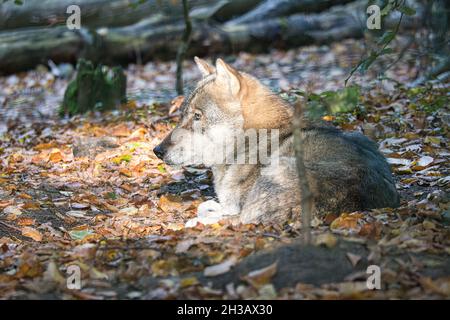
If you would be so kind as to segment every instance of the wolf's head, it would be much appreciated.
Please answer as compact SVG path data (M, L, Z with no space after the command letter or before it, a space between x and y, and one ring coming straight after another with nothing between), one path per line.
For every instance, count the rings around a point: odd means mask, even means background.
M249 129L277 129L290 124L292 110L256 79L249 75L236 70L222 60L217 58L215 67L196 57L195 61L203 76L181 107L181 120L177 126L159 145L154 148L154 153L161 159L169 164L184 165L200 164L209 165L222 161L227 151L221 148L242 132Z

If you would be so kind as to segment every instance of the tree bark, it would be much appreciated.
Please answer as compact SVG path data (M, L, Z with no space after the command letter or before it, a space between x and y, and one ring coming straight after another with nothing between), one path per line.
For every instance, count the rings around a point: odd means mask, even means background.
M299 185L301 197L301 211L302 233L304 244L308 245L311 244L311 225L313 201L313 194L311 193L306 172L306 168L304 162L302 123L304 115L302 105L300 101L298 101L295 106L295 110L293 124L294 146L297 170L299 178Z
M176 80L176 90L179 95L184 95L183 88L184 88L183 81L183 62L190 43L192 30L192 24L189 15L189 9L188 5L187 0L182 0L183 2L184 15L185 29L183 35L182 42L178 49L176 60L177 65Z
M266 0L259 5L254 9L245 14L227 22L228 25L245 24L272 18L287 16L301 12L311 13L312 12L320 12L335 5L339 5L351 2L352 0Z

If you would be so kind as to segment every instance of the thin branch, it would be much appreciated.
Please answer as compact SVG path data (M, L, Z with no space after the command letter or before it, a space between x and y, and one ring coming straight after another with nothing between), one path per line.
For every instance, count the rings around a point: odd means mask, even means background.
M295 110L293 123L294 141L294 146L296 158L296 162L301 196L301 214L302 230L305 244L311 244L311 232L312 202L313 200L306 174L306 168L304 162L304 149L302 133L303 110L301 102L299 100L295 105Z
M387 47L394 39L398 32L404 15L402 11L399 20L393 32L394 32L395 36L385 43L381 49L374 53L373 60L376 60L383 52ZM351 70L349 75L348 76L345 80L345 85L346 87L349 80L358 69L366 62L369 57L368 58L360 60L358 64ZM403 5L406 2L404 1L397 6Z
M192 26L191 21L189 15L189 8L187 2L187 0L183 0L183 12L185 24L185 28L182 39L182 42L179 47L177 53L176 61L177 65L176 80L176 90L179 95L183 95L183 67L182 65L191 40Z

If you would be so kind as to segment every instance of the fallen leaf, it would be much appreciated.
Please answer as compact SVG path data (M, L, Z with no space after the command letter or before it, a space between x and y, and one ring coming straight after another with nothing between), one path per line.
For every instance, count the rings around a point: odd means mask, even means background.
M207 277L211 277L226 273L227 272L235 265L237 261L237 257L232 256L232 257L228 259L223 262L216 265L206 267L204 270L204 276Z
M13 215L17 216L22 214L22 211L16 206L9 206L3 209L3 213L7 215Z
M86 209L90 207L90 205L86 203L71 203L71 205L70 205L72 209L76 209L77 210L82 209Z
M184 288L199 284L199 282L197 278L195 277L189 277L181 279L180 283L180 287L183 288Z
M175 251L177 254L182 253L184 253L189 250L190 247L196 243L196 241L192 239L188 239L182 241L177 244Z
M177 96L171 101L171 105L169 111L169 115L173 114L175 112L180 108L184 101L184 96Z
M127 177L132 177L133 175L133 173L127 168L120 168L119 170L120 174L121 174Z
M113 128L112 133L115 136L122 137L126 137L130 135L131 133L130 129L124 124L120 124Z
M316 240L316 244L317 246L324 245L329 248L332 248L336 246L337 242L337 237L333 235L334 234L328 232L328 233L321 234L317 236Z
M264 268L252 271L242 278L244 280L254 287L254 288L258 289L267 284L271 281L272 277L277 273L277 267L278 261L277 261L272 264Z
M62 275L59 270L55 262L56 261L51 260L47 266L46 270L43 275L45 280L55 282L59 284L65 284L66 280Z
M348 252L347 251L346 255L349 260L351 263L353 267L355 267L361 259L362 257L358 255Z
M133 206L129 207L123 208L119 210L119 214L123 214L131 216L134 215L138 214L138 208L137 208Z
M331 223L330 228L333 230L341 229L345 229L351 231L355 231L359 230L358 225L358 221L364 216L360 213L353 213L349 214L347 213L343 213Z
M35 223L35 219L27 217L22 217L18 219L17 224L20 226L27 226L34 225Z
M93 231L88 229L78 230L75 230L77 229L69 231L69 233L70 237L75 240L82 240L89 236L93 234Z
M52 149L48 156L48 161L55 163L63 161L63 155L61 151L57 148L53 148L55 149Z
M426 167L431 164L434 160L435 159L429 156L424 156L422 157L417 161L417 165L422 167Z
M169 212L178 211L183 207L182 198L180 197L168 194L169 195L164 195L160 197L159 203L159 207L165 212Z

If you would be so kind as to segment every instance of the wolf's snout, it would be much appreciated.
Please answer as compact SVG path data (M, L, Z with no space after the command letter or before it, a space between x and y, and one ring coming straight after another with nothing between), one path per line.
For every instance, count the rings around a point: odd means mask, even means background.
M154 154L160 159L163 160L163 159L165 152L165 151L161 145L162 144L158 145L153 149Z

